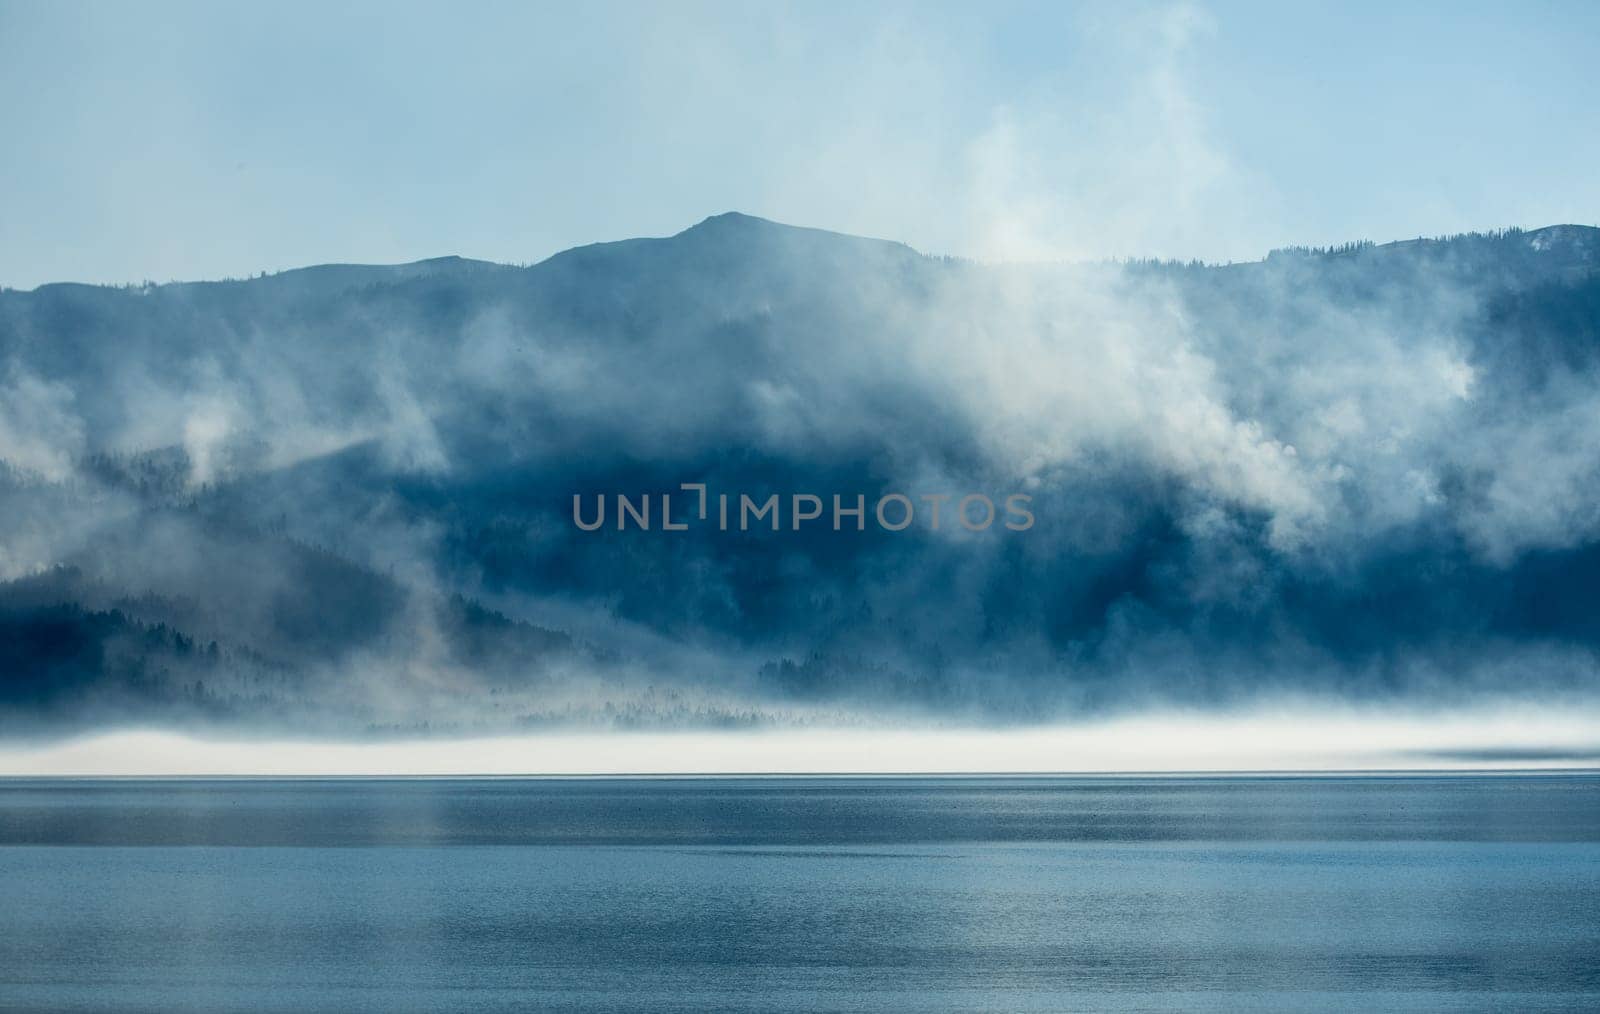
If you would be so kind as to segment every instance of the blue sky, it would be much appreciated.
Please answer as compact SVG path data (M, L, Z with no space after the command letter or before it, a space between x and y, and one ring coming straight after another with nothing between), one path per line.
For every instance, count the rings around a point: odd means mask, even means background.
M672 233L724 209L909 242L923 250L1005 259L1147 255L1250 260L1275 245L1397 238L1478 228L1600 221L1599 4L1277 4L1269 3L902 5L653 4L535 5L56 4L0 2L0 284L25 288L49 280L115 281L236 276L325 261L397 262L450 253L521 263L591 240Z

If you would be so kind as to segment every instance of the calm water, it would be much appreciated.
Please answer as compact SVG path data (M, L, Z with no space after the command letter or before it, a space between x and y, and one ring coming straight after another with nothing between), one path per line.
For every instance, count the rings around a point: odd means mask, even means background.
M0 1009L101 1010L973 1010L1600 1010L1600 775L1507 777L983 779L689 779L353 781L0 781Z

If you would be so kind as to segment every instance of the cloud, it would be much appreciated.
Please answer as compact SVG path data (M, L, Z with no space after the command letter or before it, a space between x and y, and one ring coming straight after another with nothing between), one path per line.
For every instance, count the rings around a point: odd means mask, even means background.
M968 176L953 202L969 232L960 250L993 261L1091 260L1109 256L1188 256L1216 248L1218 223L1228 222L1229 248L1244 250L1265 242L1264 216L1271 215L1272 189L1231 153L1191 80L1190 57L1215 29L1213 19L1197 4L1178 3L1085 13L1081 43L1107 78L1100 89L1084 89L1081 66L1076 77L1044 78L1019 97L991 109L986 126L963 146Z
M85 426L74 410L75 394L69 384L41 379L12 363L0 381L0 461L12 468L52 481L60 481L68 476L85 445Z

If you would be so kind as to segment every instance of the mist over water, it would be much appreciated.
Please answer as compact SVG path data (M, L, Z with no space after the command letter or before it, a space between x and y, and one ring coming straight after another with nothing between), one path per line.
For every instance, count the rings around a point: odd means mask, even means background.
M736 730L557 727L538 732L481 736L278 738L219 730L208 735L136 730L90 733L66 739L43 737L0 746L0 776L431 776L816 774L1226 772L1563 769L1593 766L1600 753L1600 718L1591 707L1539 707L1503 701L1461 713L1420 706L1409 713L1322 705L1254 711L1147 713L1067 724L995 727L864 724L852 727L807 725Z
M1600 154L1593 112L1600 6L1136 0L1131 3L655 3L42 4L0 0L0 1003L0 1011L135 1012L1175 1012L1600 1011Z

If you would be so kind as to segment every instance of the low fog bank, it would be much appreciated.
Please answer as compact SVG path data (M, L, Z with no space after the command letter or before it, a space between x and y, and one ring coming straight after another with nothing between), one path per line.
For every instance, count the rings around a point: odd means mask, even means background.
M1466 709L1385 709L1304 702L1218 713L1164 711L1071 723L1008 728L898 726L722 731L605 732L565 729L533 735L506 735L456 739L387 740L225 739L146 729L96 733L64 741L0 746L0 776L350 776L838 774L1139 773L1398 771L1537 771L1595 767L1600 760L1600 706L1512 703Z
M855 729L881 722L1017 726L1190 708L1237 708L1297 694L1395 708L1462 709L1486 700L1594 700L1600 617L1600 286L1600 230L1571 226L1329 250L1285 250L1251 264L986 265L924 256L904 246L723 215L669 238L580 247L527 269L449 258L398 267L324 266L242 281L114 288L56 284L0 296L0 733L51 736L131 724L280 736L463 737L551 731ZM685 482L730 495L864 498L867 521L727 530L693 515ZM870 506L887 494L1028 497L1032 526L883 528ZM652 529L617 530L616 494L657 504ZM573 496L614 507L599 531L574 524ZM662 531L662 496L689 529Z

